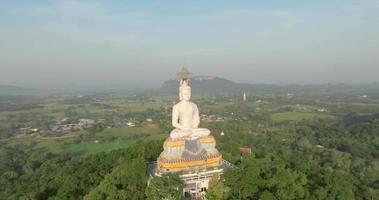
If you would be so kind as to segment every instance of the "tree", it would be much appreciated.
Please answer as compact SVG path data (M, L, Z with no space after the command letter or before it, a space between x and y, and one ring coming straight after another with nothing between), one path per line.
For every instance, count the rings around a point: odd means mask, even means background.
M334 170L330 168L322 169L320 171L316 171L315 174L311 174L312 177L314 177L312 182L308 185L310 191L312 195L311 199L323 200L324 199L335 199L339 200L348 199L354 199L353 186L352 181L350 175L342 171Z
M218 174L214 174L210 182L209 183L208 189L206 193L207 198L210 200L223 200L227 198L229 193L230 189L229 187L225 185L223 181Z
M182 182L177 174L167 174L169 175L164 175L161 177L156 177L151 180L150 183L145 192L147 199L152 200L160 200L164 199L171 200L177 200L181 199L183 188L183 182Z
M126 159L121 162L111 173L107 175L101 183L87 195L83 198L86 200L95 199L119 200L128 199L144 199L144 191L147 183L146 166L144 159L140 158L131 160Z
M246 157L240 169L226 173L225 177L226 179L226 183L231 189L231 193L230 195L232 199L256 199L263 198L267 199L272 196L278 199L304 199L306 194L305 186L307 182L306 176L303 174L287 168L284 161L272 155L265 156L267 157L256 159Z

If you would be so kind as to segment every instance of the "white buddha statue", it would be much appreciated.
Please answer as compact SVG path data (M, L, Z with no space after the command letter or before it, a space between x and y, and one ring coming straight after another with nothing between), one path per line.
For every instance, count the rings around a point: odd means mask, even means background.
M188 139L192 140L196 139L200 137L207 136L210 134L210 130L203 128L197 128L200 122L199 111L196 104L190 102L191 94L191 89L188 84L188 80L184 79L180 83L179 94L180 102L174 105L172 113L172 124L175 129L171 131L170 136L173 139Z

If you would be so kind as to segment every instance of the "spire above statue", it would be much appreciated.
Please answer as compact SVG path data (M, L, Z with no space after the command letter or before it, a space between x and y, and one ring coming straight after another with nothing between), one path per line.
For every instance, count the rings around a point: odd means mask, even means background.
M197 105L190 101L191 95L191 88L188 82L189 82L188 78L191 73L183 66L181 72L177 73L179 79L180 77L179 98L180 102L174 105L172 115L172 124L175 128L170 134L171 139L187 139L192 140L196 139L200 137L207 136L210 134L210 130L203 128L197 128L200 123L199 111Z
M188 80L192 74L192 73L189 72L185 65L184 64L180 72L177 73L177 76L178 80Z

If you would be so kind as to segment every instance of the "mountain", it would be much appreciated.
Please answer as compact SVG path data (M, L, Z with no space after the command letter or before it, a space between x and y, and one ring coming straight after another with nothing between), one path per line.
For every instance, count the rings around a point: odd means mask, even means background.
M190 79L190 85L193 90L197 92L218 93L222 92L233 93L240 93L244 91L249 92L283 92L284 87L288 89L288 86L283 86L268 84L258 84L238 83L224 78L213 76L195 76ZM161 88L162 91L169 92L177 92L179 85L178 80L169 80L164 82Z
M315 94L313 93L329 95L334 94L349 94L360 95L367 94L377 96L379 96L379 83L363 84L306 84L302 85L298 84L278 85L270 84L259 84L239 83L223 78L212 76L195 76L190 79L190 85L193 90L200 93L204 92L211 93L221 93L225 92L230 93L240 93L244 91L248 92L265 93L298 93ZM161 91L173 93L177 92L179 85L178 80L169 80L164 82L160 89Z
M240 90L240 84L234 82L226 79L213 76L195 76L190 79L190 85L192 89L192 90L196 90L196 92L214 92L218 93L223 92L227 92L231 91ZM179 84L178 80L172 80L172 79L163 83L162 87L161 85L161 90L167 92L177 92L179 85Z
M26 88L17 86L7 85L0 85L0 96L17 95L38 95L43 94L47 91L39 90L40 89Z

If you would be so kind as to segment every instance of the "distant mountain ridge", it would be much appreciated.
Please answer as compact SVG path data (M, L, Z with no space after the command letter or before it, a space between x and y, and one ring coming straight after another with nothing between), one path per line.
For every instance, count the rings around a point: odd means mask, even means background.
M229 80L223 78L212 76L195 76L190 78L190 85L192 89L197 91L198 92L220 92L234 90L239 90L240 88L239 84ZM168 92L177 92L179 84L179 82L180 81L171 79L172 80L165 81L161 87L160 89L163 91Z
M28 88L16 86L10 85L0 85L0 96L13 95L38 95L47 92L39 89Z
M297 84L280 85L270 84L261 84L239 83L223 78L218 77L214 76L195 76L190 78L190 85L193 90L197 92L217 93L224 92L229 93L254 92L264 92L287 93L323 93L328 94L335 93L370 94L379 95L379 83L363 84L307 84L303 85ZM171 79L163 83L160 90L166 92L177 92L180 81Z

